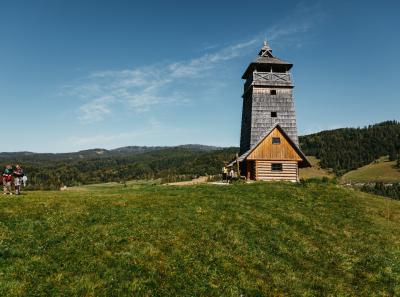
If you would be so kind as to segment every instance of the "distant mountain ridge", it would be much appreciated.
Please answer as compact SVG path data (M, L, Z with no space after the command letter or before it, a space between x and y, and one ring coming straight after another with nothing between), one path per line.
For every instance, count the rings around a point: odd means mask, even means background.
M129 146L121 147L113 149L106 149L100 148L88 149L75 152L61 153L37 153L28 151L12 152L0 152L0 161L7 159L11 159L20 158L24 159L32 157L59 159L69 159L90 157L111 156L120 156L138 154L146 153L154 151L164 150L169 149L187 149L195 151L199 151L208 152L223 149L223 147L211 146L207 145L195 144L183 144L185 145L169 146Z

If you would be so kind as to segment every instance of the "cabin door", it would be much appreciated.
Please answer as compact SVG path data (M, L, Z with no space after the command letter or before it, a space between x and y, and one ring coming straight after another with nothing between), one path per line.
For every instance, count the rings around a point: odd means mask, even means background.
M255 161L246 160L246 179L255 180L256 176L256 168Z

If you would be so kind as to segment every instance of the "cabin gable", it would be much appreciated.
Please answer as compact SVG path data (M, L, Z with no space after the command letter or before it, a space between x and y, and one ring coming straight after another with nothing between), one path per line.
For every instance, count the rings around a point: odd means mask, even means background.
M269 161L277 160L298 161L302 161L301 156L297 153L295 149L288 140L285 135L284 136L278 128L279 127L275 127L268 136L263 139L249 154L246 159L249 160L271 160Z

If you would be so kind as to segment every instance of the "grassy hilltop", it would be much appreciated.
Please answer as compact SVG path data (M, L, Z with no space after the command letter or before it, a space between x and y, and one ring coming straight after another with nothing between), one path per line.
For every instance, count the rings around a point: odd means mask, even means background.
M391 183L400 182L400 169L396 167L396 161L389 161L387 157L382 157L372 163L354 170L347 173L342 176L342 181L345 182L381 182Z
M9 197L0 199L0 296L263 296L267 295L306 296L330 295L391 296L400 294L400 202L390 200L332 185L318 184L256 183L250 185L216 186L209 185L181 187L129 184L125 187L117 184L82 187L63 192L30 192L21 198Z

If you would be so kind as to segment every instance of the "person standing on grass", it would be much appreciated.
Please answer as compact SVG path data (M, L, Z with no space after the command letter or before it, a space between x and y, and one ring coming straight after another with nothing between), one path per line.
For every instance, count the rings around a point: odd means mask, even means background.
M22 178L23 187L26 187L28 179L28 177L24 174Z
M19 164L17 164L15 169L13 173L14 177L15 194L18 195L20 195L21 191L21 187L24 175L23 170Z
M4 195L8 194L12 195L12 188L11 190L12 184L13 174L12 167L11 165L7 165L4 170L2 177L3 181L3 193Z
M227 169L226 164L222 169L222 180L223 182L227 182L228 168Z
M231 183L233 179L234 175L234 171L232 167L228 174L228 183Z

